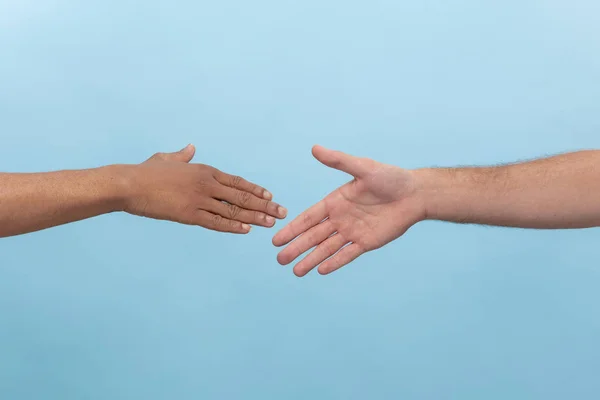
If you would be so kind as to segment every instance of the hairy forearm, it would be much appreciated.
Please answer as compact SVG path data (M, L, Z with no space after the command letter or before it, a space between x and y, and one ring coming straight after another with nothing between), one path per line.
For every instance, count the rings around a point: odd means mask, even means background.
M121 207L125 188L123 173L126 167L122 166L108 166L95 169L26 174L0 173L0 237L23 234L116 211Z
M523 163L493 167L469 168L437 168L416 170L417 193L424 205L426 218L453 222L542 229L580 228L600 226L600 151L581 151Z

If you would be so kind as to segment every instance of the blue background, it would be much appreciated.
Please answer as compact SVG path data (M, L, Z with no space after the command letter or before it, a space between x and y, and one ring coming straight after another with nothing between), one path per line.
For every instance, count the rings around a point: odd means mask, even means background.
M312 160L309 149L316 143L406 167L494 164L584 148L600 148L600 3L590 0L510 0L499 2L472 0L371 1L313 0L136 1L0 0L0 171L37 171L139 162L158 151L174 151L192 141L198 148L196 160L245 177L269 188L294 216L349 178ZM117 214L0 241L0 399L392 399L591 399L600 397L600 267L600 230L542 232L426 222L415 227L403 238L330 276L295 277L289 267L278 266L270 239L275 230L255 229L249 237L226 236L195 228Z

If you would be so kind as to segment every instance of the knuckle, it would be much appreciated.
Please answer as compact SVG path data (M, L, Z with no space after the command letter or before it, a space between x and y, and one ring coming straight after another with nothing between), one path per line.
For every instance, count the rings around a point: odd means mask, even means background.
M294 259L296 258L303 253L303 252L299 246L297 244L293 243L289 246L288 250L288 254L289 258Z
M359 164L364 167L370 169L372 169L376 167L377 163L376 161L370 158L362 157L363 158L359 158Z
M306 225L312 225L312 217L307 213L308 214L304 214L303 219L303 223Z
M335 167L340 166L342 163L341 158L341 154L339 151L335 151L332 153L332 157L330 161L330 164Z
M265 219L265 215L262 213L258 211L255 211L254 214L254 220L257 221L264 221Z
M206 196L206 193L210 190L210 186L209 183L203 180L200 180L196 182L194 189L196 195L202 196Z
M232 219L236 219L242 211L240 207L236 206L237 205L228 204L228 213L230 218Z
M312 232L308 231L310 232L305 233L306 237L307 243L314 244L312 245L317 244L317 239L316 235Z
M234 175L230 176L230 182L231 186L238 189L242 181L242 178L239 176L232 176Z
M250 202L251 198L251 194L247 192L239 191L237 193L238 200L240 204L240 205L244 206L248 204Z
M157 153L155 153L151 158L150 156L150 160L164 160L165 158L165 153L159 152Z
M204 174L206 176L210 175L211 176L216 179L217 177L220 173L220 171L213 167L208 165L202 164L196 164L196 168L198 169L198 173Z
M261 199L259 203L260 210L267 211L270 203L268 200L262 199Z
M183 215L192 216L193 216L196 209L192 202L187 202L181 207L180 211Z
M213 217L212 215L211 221L213 228L220 228L222 224L223 218L219 215L214 215Z
M334 242L333 244L333 241L328 241L330 242L324 243L324 251L329 254L334 254L337 250L337 249Z

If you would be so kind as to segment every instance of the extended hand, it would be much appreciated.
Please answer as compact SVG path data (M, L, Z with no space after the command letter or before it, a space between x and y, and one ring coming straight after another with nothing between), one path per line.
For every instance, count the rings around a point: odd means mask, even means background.
M404 234L408 228L425 217L425 211L421 201L417 200L415 179L411 171L367 159L357 157L315 146L312 154L324 165L340 170L352 175L354 179L333 192L320 202L308 209L275 235L272 242L276 246L282 246L291 242L278 256L278 262L284 265L289 264L306 251L316 246L314 250L294 267L294 273L298 276L303 276L319 264L318 273L328 274L349 263L364 253L381 247Z
M194 147L190 145L176 153L158 153L145 162L134 167L129 175L128 184L131 190L123 210L132 214L157 219L168 220L191 225L197 225L217 231L243 234L250 231L250 224L271 227L275 224L275 218L284 218L287 212L284 208L271 201L272 195L264 189L239 177L224 173L210 166L199 164L190 164L195 152Z

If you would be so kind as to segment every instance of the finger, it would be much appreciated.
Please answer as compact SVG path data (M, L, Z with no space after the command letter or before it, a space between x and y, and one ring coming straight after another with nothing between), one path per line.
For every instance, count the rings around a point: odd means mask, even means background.
M280 219L284 218L287 214L287 210L278 204L256 196L248 192L235 189L225 186L219 186L216 190L214 197L219 200L225 201L230 204L233 204L247 210L259 211Z
M294 267L294 272L298 277L302 277L319 264L339 251L348 241L344 239L342 235L338 234L335 234L320 244L307 256Z
M318 269L318 272L323 275L326 275L335 271L355 260L357 258L364 253L360 246L354 243L352 243L345 247L332 257L321 264Z
M221 215L215 214L202 210L198 210L194 220L194 224L215 231L240 234L247 234L250 230L250 226L241 222L222 217Z
M347 173L356 177L360 177L365 175L370 171L366 164L366 160L361 158L357 157L338 151L330 150L318 145L313 147L312 152L314 157L323 164L327 166Z
M151 159L155 159L167 161L175 161L189 163L193 158L195 154L195 148L191 143L184 148L176 152L168 153L158 153L151 157Z
M277 259L281 265L286 265L290 263L308 250L320 244L335 232L335 229L330 220L326 220L304 233L278 254Z
M271 193L262 187L247 181L241 177L225 173L218 171L215 175L215 179L220 183L226 186L243 191L251 193L260 198L271 200L273 197Z
M290 242L299 235L307 231L321 222L328 216L324 200L319 202L320 203L315 204L297 217L274 236L272 241L273 245L280 247Z
M205 210L214 213L226 218L244 223L249 224L267 227L272 227L275 223L275 218L260 211L251 211L240 208L242 207L212 199L212 201L206 206Z

